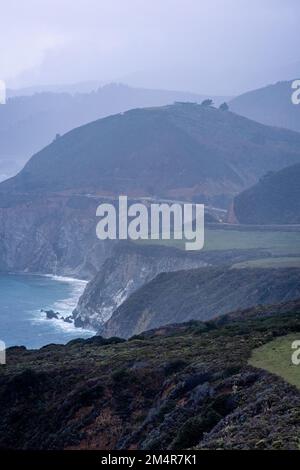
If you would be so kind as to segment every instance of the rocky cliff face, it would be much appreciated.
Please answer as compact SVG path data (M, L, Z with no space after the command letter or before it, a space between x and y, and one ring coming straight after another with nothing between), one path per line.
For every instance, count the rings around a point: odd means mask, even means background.
M102 242L96 238L95 228L97 222L95 217L97 202L95 200L79 196L55 195L50 196L42 195L15 194L10 196L1 194L0 203L0 271L49 273L89 279L96 274L103 262L110 253L112 243Z
M277 269L234 269L209 267L202 269L197 269L172 273L163 273L131 295L113 314L100 331L101 335L106 337L117 336L126 338L149 329L176 322L180 323L191 320L207 320L239 309L243 309L259 304L263 305L296 299L300 297L300 269L295 268Z
M106 260L99 272L88 285L80 299L77 307L73 313L76 326L91 327L97 330L110 318L114 310L120 305L135 291L140 287L151 280L160 273L174 271L181 269L189 269L208 265L205 259L200 255L179 250L160 246L140 246L136 244L126 243L120 243L115 248L111 257Z
M189 252L165 246L151 245L142 245L123 241L115 246L95 277L89 282L73 313L76 326L98 329L104 325L123 302L132 294L144 285L148 283L159 274L181 270L188 270L196 268L201 268L211 265L226 265L253 258L260 253L261 257L268 255L261 250L237 250Z

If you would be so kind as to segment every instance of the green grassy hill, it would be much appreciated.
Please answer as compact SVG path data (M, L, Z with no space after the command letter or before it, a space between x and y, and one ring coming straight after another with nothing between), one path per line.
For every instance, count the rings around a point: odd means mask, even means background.
M264 369L283 378L285 380L300 389L300 366L293 364L291 358L294 351L291 347L293 342L300 339L300 332L281 337L254 350L248 364L258 368Z
M214 229L206 227L205 232L205 238L203 251L241 250L260 249L265 250L271 255L281 256L286 255L291 255L300 256L300 231L284 229L277 230L265 229L258 230L258 227L246 229L245 227L232 227L220 225L220 228ZM142 245L159 245L173 247L184 250L185 248L185 240L176 240L172 238L169 240L142 240L135 243Z

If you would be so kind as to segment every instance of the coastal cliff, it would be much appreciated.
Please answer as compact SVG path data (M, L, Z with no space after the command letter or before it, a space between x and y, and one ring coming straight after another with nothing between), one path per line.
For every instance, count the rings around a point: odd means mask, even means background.
M160 274L153 280L136 291L121 305L116 309L111 317L100 330L99 334L106 337L115 336L126 338L150 329L175 322L179 323L191 320L208 320L235 310L244 309L258 305L263 305L285 301L294 300L300 297L300 269L294 268L269 269L265 268L250 268L236 269L220 267L210 267L202 269L197 269Z
M97 274L89 283L80 299L76 308L73 313L76 326L87 327L91 327L96 330L102 326L104 322L108 320L116 309L135 291L140 287L151 280L160 273L206 266L207 263L202 256L176 249L159 246L143 246L127 242L118 244L113 251L111 257L106 260Z
M97 200L82 196L70 196L66 194L46 195L38 194L19 193L10 195L1 194L0 201L0 272L26 272L51 274L89 279L97 273L105 259L109 256L113 243L98 240L95 233Z

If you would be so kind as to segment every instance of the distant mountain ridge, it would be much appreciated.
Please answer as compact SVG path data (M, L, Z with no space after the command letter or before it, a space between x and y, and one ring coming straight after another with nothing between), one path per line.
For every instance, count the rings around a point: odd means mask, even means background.
M285 128L300 132L300 105L296 105L292 103L292 94L295 90L292 89L293 80L289 81L283 81L252 91L243 94L231 100L229 104L232 111L263 124ZM300 69L299 77L294 77L300 79Z
M256 185L248 189L237 196L234 201L234 214L239 222L245 224L300 224L300 164L296 164L274 173L271 173L262 178Z
M236 194L255 183L262 175L271 170L277 170L300 161L300 134L285 130L267 127L227 111L221 111L216 108L189 103L178 103L173 105L132 110L92 122L69 132L33 156L18 175L0 185L0 192L57 192L66 191L113 195L123 193L133 196L153 196L199 200L203 202L226 202Z
M98 90L101 87L105 85L104 83L99 80L92 80L88 81L73 83L59 84L37 85L27 86L19 88L7 88L6 94L7 98L25 96L31 96L38 93L66 93L70 94L83 93L87 93Z
M175 101L192 101L199 102L208 97L191 93L178 91L158 90L135 88L120 84L108 84L100 87L94 82L62 86L34 87L17 91L7 91L9 97L5 106L0 106L0 180L17 173L33 154L52 142L57 134L63 134L74 128L92 121L96 119L138 107L157 106L171 104ZM223 98L215 97L216 104L220 103Z

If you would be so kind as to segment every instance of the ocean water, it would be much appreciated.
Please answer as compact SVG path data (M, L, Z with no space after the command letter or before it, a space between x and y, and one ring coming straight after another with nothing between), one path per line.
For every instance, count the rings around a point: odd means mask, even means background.
M85 281L51 276L27 275L0 275L0 340L5 341L6 347L23 345L29 348L37 348L51 343L64 344L72 339L81 337L86 338L92 336L94 332L75 327L71 324L55 319L48 320L41 309L59 311L64 317L71 314L85 286Z

